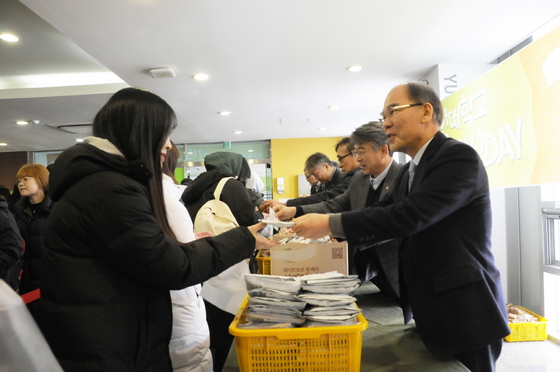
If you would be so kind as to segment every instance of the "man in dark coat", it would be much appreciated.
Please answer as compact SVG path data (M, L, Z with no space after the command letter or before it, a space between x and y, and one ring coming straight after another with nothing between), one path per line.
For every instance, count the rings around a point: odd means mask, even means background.
M291 199L284 203L278 201L270 200L265 201L261 206L261 210L266 212L270 207L277 206L289 206L291 207L318 203L332 199L342 194L347 190L354 175L359 169L359 165L352 153L353 147L349 137L345 137L338 142L335 147L338 161L339 169L332 167L330 179L341 179L337 172L341 172L343 176L339 183L333 186L334 182L330 184L328 190L321 184L322 190L319 192L313 193L309 196ZM317 153L308 158L306 164L305 175L315 178L314 173L319 165L319 172L324 172L319 164L319 160L327 164L324 169L328 169L329 161L325 154Z
M365 208L377 202L390 192L398 172L402 165L392 159L392 154L388 146L388 138L380 122L370 122L359 127L352 134L353 159L357 161L361 168L352 178L348 189L342 194L330 200L314 204L310 204L293 207L274 206L278 219L286 219L310 213L337 213ZM371 281L384 293L391 297L396 303L400 304L399 298L398 271L398 253L393 240L366 250L358 250L353 246L349 246L349 273L358 274L362 282Z
M471 146L445 136L439 130L443 117L441 102L432 88L419 82L396 86L387 96L383 112L385 128L392 150L404 152L413 159L401 169L392 191L376 205L363 210L331 215L307 215L299 218L293 229L300 235L308 237L331 235L346 238L349 243L365 248L377 243L396 238L399 243L400 281L400 293L403 300L405 321L414 316L417 329L427 348L435 354L454 356L472 371L494 371L502 346L502 339L510 333L500 279L491 249L491 210L487 175L481 159Z

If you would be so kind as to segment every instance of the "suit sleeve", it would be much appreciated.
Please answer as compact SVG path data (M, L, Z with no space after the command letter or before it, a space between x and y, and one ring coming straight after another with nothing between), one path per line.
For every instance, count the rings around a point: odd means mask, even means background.
M301 197L293 199L288 200L286 203L287 206L296 206L314 204L330 200L338 196L343 194L348 188L351 181L352 177L344 177L341 183L329 190L305 197Z
M379 203L371 207L362 210L343 213L339 217L345 236L349 243L357 246L374 243L399 237L404 237L412 235L433 225L487 192L488 188L486 172L483 165L474 149L468 145L457 143L440 151L432 162L428 160L419 166L424 166L423 175L418 185L405 197L408 178L406 173L408 166L402 168L390 193ZM419 169L415 178L415 183L418 179Z
M331 200L325 201L319 203L306 205L302 205L301 207L303 214L312 213L337 213L351 210L350 209L350 199L349 192L348 188L343 194L337 196Z

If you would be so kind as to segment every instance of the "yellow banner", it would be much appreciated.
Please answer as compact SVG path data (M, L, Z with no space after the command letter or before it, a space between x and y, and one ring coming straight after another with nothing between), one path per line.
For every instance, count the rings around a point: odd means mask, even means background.
M448 136L470 144L478 151L487 169L491 187L503 187L560 182L560 27L548 34L506 60L467 86L442 101L444 109L444 122L441 130Z

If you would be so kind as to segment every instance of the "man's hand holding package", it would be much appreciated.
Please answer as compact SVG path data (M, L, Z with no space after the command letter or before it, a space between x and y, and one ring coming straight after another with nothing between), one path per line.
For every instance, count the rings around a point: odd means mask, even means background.
M319 239L331 234L329 223L330 216L325 214L308 214L292 220L296 225L292 227L292 230L299 236L312 239Z
M276 205L271 208L274 210L276 217L280 220L286 220L291 218L295 216L297 210L296 207L291 207L280 205Z
M285 206L285 203L273 200L266 200L261 204L260 209L260 211L264 213L268 213L269 209L269 208L277 206Z

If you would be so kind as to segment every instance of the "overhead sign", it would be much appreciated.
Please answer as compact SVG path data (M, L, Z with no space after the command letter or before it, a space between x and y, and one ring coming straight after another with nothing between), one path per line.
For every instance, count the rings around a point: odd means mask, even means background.
M559 27L498 65L464 88L442 101L444 109L444 120L442 131L448 136L470 144L478 151L487 169L491 187L503 187L560 182L560 29Z

